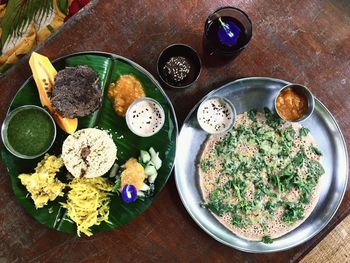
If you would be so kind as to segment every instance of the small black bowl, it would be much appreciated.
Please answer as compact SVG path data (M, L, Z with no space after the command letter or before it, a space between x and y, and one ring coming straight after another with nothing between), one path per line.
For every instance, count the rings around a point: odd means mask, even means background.
M157 65L157 70L158 74L163 82L170 87L175 88L186 88L193 84L198 78L200 74L201 68L201 61L197 52L191 47L187 45L183 44L174 44L165 48L160 54L158 58ZM164 72L164 65L173 57L184 57L190 65L190 69L188 74L186 78L180 82L175 82L167 78L166 74Z

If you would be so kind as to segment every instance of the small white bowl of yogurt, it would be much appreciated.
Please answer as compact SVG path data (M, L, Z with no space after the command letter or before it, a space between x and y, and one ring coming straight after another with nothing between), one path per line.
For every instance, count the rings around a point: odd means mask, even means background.
M199 107L197 111L197 120L201 128L205 131L210 134L218 134L223 133L231 129L234 123L236 116L236 112L235 108L231 102L227 99L222 97L218 97L214 96L215 97L210 97L202 102Z
M149 137L159 132L163 126L165 122L165 115L163 107L155 100L148 97L144 97L134 101L128 108L126 115L126 122L129 129L135 134L141 137Z

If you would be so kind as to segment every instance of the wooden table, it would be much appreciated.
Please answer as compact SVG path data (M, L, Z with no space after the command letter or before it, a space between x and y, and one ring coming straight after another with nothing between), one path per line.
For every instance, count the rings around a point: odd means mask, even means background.
M156 76L156 61L161 49L170 44L178 42L189 44L203 56L202 45L203 26L208 13L220 6L233 5L245 10L251 18L254 26L252 39L248 47L238 58L223 65L211 66L205 59L200 78L196 84L185 90L165 89L175 108L180 126L189 111L199 99L213 89L225 83L239 78L253 76L265 76L278 78L307 85L335 116L344 134L349 146L350 138L350 105L349 101L350 69L350 2L346 0L311 0L307 1L293 0L189 1L124 0L126 1L101 0L90 5L66 24L62 29L37 50L53 59L74 52L89 50L97 50L115 53L130 58L144 67ZM278 262L297 261L311 249L350 212L350 191L347 192L340 208L330 224L318 235L310 241L293 249L284 252L263 255L244 253L220 244L202 231L190 217L183 206L177 192L173 176L148 210L128 225L116 230L95 235L91 238L80 238L48 229L38 223L28 215L15 199L5 168L0 165L0 262L7 262L120 262L156 261L161 262L241 262ZM14 95L23 82L30 76L27 56L0 79L0 120L3 121L8 107Z

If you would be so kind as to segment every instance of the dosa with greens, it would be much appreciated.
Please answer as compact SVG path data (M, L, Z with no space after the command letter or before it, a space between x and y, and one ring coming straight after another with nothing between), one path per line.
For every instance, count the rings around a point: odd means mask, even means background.
M270 243L272 239L277 238L291 231L305 221L317 204L320 187L320 176L325 172L320 162L321 154L309 130L297 123L281 122L279 118L266 108L264 113L259 113L253 110L238 115L234 127L228 132L222 135L213 135L208 138L201 153L198 167L199 181L203 199L202 206L207 208L226 228L242 238Z

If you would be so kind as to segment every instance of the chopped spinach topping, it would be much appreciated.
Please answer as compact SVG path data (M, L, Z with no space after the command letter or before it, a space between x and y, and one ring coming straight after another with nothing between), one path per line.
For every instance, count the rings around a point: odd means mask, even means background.
M271 214L273 215L274 213L280 205L280 203L276 201L272 200L269 200L265 205L265 209Z
M236 226L240 228L242 228L246 227L250 224L249 221L240 215L236 213L232 213L232 218L231 223Z
M263 236L261 242L266 243L264 244L269 244L273 243L273 238L272 240L270 236Z
M259 201L263 199L263 197L269 194L271 190L271 186L269 184L265 184L262 180L258 181L260 182L254 183L256 191L255 192L255 199Z
M242 195L243 196L246 189L246 185L247 186L245 181L241 180L237 180L235 181L231 181L231 186L232 184L234 191L235 189L236 195L239 201L243 200L243 199Z
M294 166L299 167L303 165L304 158L306 157L304 152L303 149L299 151L295 157L294 157L292 162Z
M289 142L292 142L294 140L296 132L295 134L295 132L293 128L289 127L289 128L284 129L281 133L282 138Z
M254 168L257 172L260 172L267 166L265 160L259 156L257 155L255 156L254 156L252 160L252 164Z
M217 189L211 193L209 199L209 203L205 206L209 209L215 214L219 216L222 216L226 211L227 213L227 206L224 202L223 204L223 200L225 197L224 193L219 189Z
M249 111L248 110L247 114L250 119L254 122L256 121L256 115L257 111L254 109L253 109Z
M321 164L317 161L313 160L308 160L307 163L309 175L315 178L316 179L320 178L318 177L325 173L325 171Z
M257 205L255 201L248 201L244 200L240 202L237 207L242 211L244 212L248 212L252 211L256 208L256 204Z
M277 128L279 126L280 122L280 121L279 117L275 114L272 113L268 108L264 108L265 115L266 119L266 124L273 128Z
M303 127L299 130L299 134L302 138L303 137L307 136L310 131L308 128Z
M207 172L211 169L213 168L214 164L214 162L212 160L208 159L204 160L201 160L200 162L200 166L203 171L203 172Z
M311 151L317 155L322 156L322 152L316 147L315 146L311 146L310 149Z
M296 140L310 133L307 128L301 128L298 135L292 126L280 125L280 119L266 107L265 112L266 121L257 121L257 113L254 109L246 113L252 122L236 125L217 142L211 155L200 162L200 168L206 173L220 166L220 177L216 178L214 190L209 193L208 202L200 206L205 207L218 216L231 215L231 224L237 227L244 228L252 224L259 224L264 231L268 231L266 221L273 218L278 208L283 208L282 220L288 225L304 218L305 205L309 204L320 176L325 172L321 164L317 161L308 158L303 147L299 147L299 151L295 154L292 150ZM298 199L292 202L287 197L291 190L298 190ZM272 239L268 236L264 236L261 242L271 243ZM310 150L319 155L321 154L316 147L308 146Z
M294 203L286 202L284 208L285 208L284 213L282 217L283 221L287 223L287 224L291 224L298 220L300 220L304 218L304 208L303 204L299 203Z

